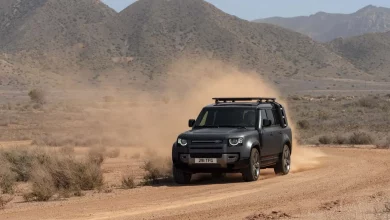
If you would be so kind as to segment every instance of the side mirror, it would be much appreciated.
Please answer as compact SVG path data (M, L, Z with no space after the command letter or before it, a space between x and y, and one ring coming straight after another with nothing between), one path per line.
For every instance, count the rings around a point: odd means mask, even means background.
M195 120L194 119L190 119L188 122L188 126L191 127L193 127L195 123Z
M262 123L263 127L267 127L271 126L272 123L271 120L267 119L263 119Z

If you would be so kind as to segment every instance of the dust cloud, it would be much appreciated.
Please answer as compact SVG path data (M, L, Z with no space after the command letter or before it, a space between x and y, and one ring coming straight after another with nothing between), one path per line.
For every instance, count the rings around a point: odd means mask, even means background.
M146 88L142 90L138 88L114 87L107 86L99 88L99 95L94 94L90 88L85 88L83 93L79 89L74 96L91 100L84 110L84 116L82 130L72 129L73 134L64 134L63 130L60 134L74 140L83 146L89 146L93 143L98 143L105 146L130 146L143 149L145 157L155 156L154 161L168 161L157 158L170 158L172 146L179 134L189 129L187 125L188 119L196 117L204 106L213 103L212 97L241 97L245 96L250 97L276 97L278 101L288 107L276 88L270 82L264 81L259 73L240 70L231 65L217 61L207 60L195 60L185 59L179 60L170 65L168 75L158 78L158 88ZM294 142L292 171L296 172L314 168L320 164L319 159L323 154L315 149L299 147L294 136ZM167 167L166 163L155 166ZM296 124L290 119L290 126ZM106 96L106 101L101 100L102 96ZM97 96L101 101L96 101ZM58 135L53 139L59 139Z
M282 98L276 88L271 85L272 83L265 82L258 73L247 71L242 71L225 63L214 61L198 61L180 60L171 65L168 77L162 82L164 89L157 94L140 94L137 102L146 104L157 103L153 106L145 107L141 107L130 116L133 123L138 124L138 129L131 133L136 134L138 145L153 151L158 155L164 157L170 156L172 145L179 134L188 129L187 124L188 119L196 117L204 106L213 103L212 97L260 97L276 97L280 102L286 106L286 102ZM294 142L292 172L297 172L314 168L320 165L319 158L325 155L320 150L299 147L294 136ZM290 125L294 125L294 121L290 119Z

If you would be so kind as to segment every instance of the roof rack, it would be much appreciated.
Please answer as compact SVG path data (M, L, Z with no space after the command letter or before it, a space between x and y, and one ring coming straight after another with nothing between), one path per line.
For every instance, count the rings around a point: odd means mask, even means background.
M215 104L218 104L222 102L224 103L229 102L234 102L232 103L239 101L257 101L258 103L267 102L275 102L276 100L276 98L272 98L256 97L242 97L238 98L213 98L214 101L215 99Z

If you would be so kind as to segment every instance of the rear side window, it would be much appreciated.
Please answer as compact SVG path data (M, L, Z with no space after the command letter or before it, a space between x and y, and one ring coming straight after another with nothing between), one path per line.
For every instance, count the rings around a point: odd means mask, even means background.
M275 125L275 119L273 113L271 109L266 109L267 118L270 120L271 120L271 124L274 125Z
M280 122L280 118L276 109L273 109L272 111L275 121L275 125L280 125L281 123Z
M262 120L267 119L267 116L265 110L261 110L260 113L261 111L261 118Z

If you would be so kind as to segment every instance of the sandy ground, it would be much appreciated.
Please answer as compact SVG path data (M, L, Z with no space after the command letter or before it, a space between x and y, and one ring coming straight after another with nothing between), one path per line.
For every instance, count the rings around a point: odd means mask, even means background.
M13 202L4 210L0 211L0 219L88 219L93 220L118 219L290 219L390 219L390 214L384 212L385 203L390 201L390 151L386 150L347 148L320 148L327 156L320 158L320 163L316 168L306 169L295 171L286 176L275 176L271 170L262 170L262 175L259 181L251 183L241 182L241 175L230 175L223 180L218 182L213 181L206 177L201 177L194 180L192 185L187 186L167 185L143 187L131 190L115 190L110 193L92 193L80 198L72 198L62 201L57 201L38 203ZM115 171L119 169L130 169L132 163L125 160L129 155L123 155L119 158L108 160L105 165L105 169L112 170L107 178L115 178Z

